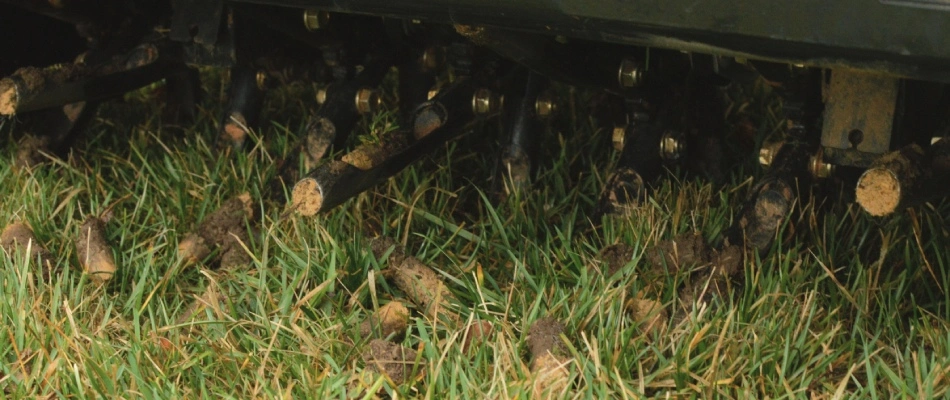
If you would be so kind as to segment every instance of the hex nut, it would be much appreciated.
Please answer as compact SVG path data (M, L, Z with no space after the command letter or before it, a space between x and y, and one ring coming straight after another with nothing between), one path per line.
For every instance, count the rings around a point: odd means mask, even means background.
M359 113L364 114L371 113L379 109L381 102L381 98L377 90L369 88L362 88L356 93L355 104L356 108Z

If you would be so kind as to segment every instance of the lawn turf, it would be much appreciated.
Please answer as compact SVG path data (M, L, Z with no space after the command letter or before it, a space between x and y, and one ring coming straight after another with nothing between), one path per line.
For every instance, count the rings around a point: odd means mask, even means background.
M70 157L30 171L13 170L15 120L2 120L0 224L26 220L55 258L56 272L46 281L34 261L20 252L0 259L0 396L15 398L283 398L364 397L378 392L401 397L458 398L530 398L534 385L527 342L530 324L547 316L565 323L570 379L563 396L582 398L636 398L646 396L685 398L933 398L947 395L950 352L950 239L948 202L921 205L890 218L870 218L832 186L793 214L767 253L749 255L730 295L707 303L683 304L677 290L689 278L686 271L651 279L642 253L659 241L696 231L715 244L732 221L760 170L742 146L731 150L742 157L722 186L689 176L669 176L658 184L649 201L628 215L591 222L598 194L618 156L610 148L609 132L596 129L580 105L546 133L543 160L533 185L524 193L496 202L492 190L501 125L492 121L364 194L314 218L286 217L280 202L260 201L274 173L274 161L291 154L314 89L299 84L270 97L264 119L245 152L221 158L214 146L221 88L212 80L197 122L182 129L162 128L158 85L106 104ZM392 237L412 255L439 271L454 296L461 324L488 320L495 332L482 345L463 353L464 330L435 321L411 308L409 328L399 343L417 351L421 363L401 386L367 372L359 326L375 308L406 295L386 279L387 265L368 250L374 235ZM177 243L221 203L244 191L256 199L258 239L247 245L253 261L246 267L221 272L210 263L187 265L177 257ZM81 273L74 244L82 221L111 207L114 216L105 229L120 269L101 287ZM726 114L732 126L753 125L757 142L781 126L780 106L754 88L740 90ZM664 306L663 329L646 329L630 310L631 300L648 293ZM634 254L618 273L607 277L597 255L604 246L619 243L630 245ZM392 118L368 118L354 137L354 143L379 133ZM181 318L198 298L204 304L194 318ZM585 95L563 90L573 103L583 104Z

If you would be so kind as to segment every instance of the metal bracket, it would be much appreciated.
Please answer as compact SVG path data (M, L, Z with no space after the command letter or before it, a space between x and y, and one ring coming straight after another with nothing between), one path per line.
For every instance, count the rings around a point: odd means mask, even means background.
M173 0L173 13L170 34L172 40L180 42L192 42L207 46L212 46L217 43L223 10L223 0Z
M890 146L899 87L899 78L880 74L847 70L834 70L823 86L823 95L825 107L821 141L822 146L832 149L828 154L856 153L851 156L836 157L832 162L843 165L860 166L870 157L862 157L861 153L876 155L887 152Z
M206 65L222 67L229 67L235 64L236 56L234 37L233 15L229 9L226 15L223 0L173 0L173 13L169 36L174 41L182 43L183 57L186 63L194 65ZM226 22L223 30L221 22Z

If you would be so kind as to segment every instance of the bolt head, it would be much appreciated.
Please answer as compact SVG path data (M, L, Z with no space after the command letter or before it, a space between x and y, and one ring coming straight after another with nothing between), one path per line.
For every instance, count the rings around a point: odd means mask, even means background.
M434 70L440 67L445 62L445 50L440 46L431 46L426 48L421 58L422 67L427 70Z
M772 163L774 156L772 149L766 146L760 147L759 156L759 161L760 165L764 166L768 166Z
M834 165L829 163L825 163L819 155L814 155L810 157L810 161L809 163L812 174L817 178L825 178L829 177L832 173L834 169Z
M316 94L316 100L318 104L318 105L322 105L326 102L327 96L327 88L323 88L319 89Z
M304 11L303 15L304 25L307 30L311 31L315 31L325 27L329 20L329 13L325 11L309 9Z
M682 133L675 131L665 131L661 138L660 145L660 154L663 159L668 160L675 160L680 158L685 148L685 142Z
M618 151L623 151L627 126L628 125L616 125L612 131L612 139L613 147Z
M556 110L556 104L554 101L553 96L548 93L543 93L536 98L535 109L536 115L540 118L547 118L554 114Z
M621 87L626 88L631 88L636 87L642 84L643 76L641 67L639 62L631 59L624 59L621 63L618 72L618 80Z
M261 70L256 73L255 78L257 88L262 91L267 89L268 82L269 78L267 72L263 70Z
M474 114L479 115L484 115L494 111L497 103L492 93L489 89L481 88L474 93L472 101L472 109Z
M785 145L785 141L783 139L770 137L763 142L759 152L759 163L763 166L770 166L781 148Z

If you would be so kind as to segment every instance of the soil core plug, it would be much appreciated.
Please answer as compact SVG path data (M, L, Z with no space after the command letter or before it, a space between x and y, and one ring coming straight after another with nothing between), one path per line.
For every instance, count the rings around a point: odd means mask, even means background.
M560 337L564 330L564 325L553 318L547 317L534 322L529 329L527 341L530 350L531 358L530 369L534 376L534 382L532 388L532 398L557 398L563 395L570 383L570 372L567 367L571 362L567 346Z
M245 225L245 221L253 217L253 204L249 193L243 193L223 203L221 207L207 216L194 232L190 233L179 243L178 250L179 256L189 264L200 262L208 258L215 249L220 249L221 269L227 269L246 264L251 261L242 244L248 244L250 238Z
M111 248L106 240L105 229L105 222L101 217L89 216L80 228L79 236L76 242L77 254L84 273L88 274L93 281L99 284L103 284L112 278L118 268Z
M388 272L396 286L401 290L406 293L410 300L418 306L426 316L455 326L460 318L452 309L452 304L454 297L445 284L434 270L416 258L404 255L404 250L399 245L389 255L388 262L389 268ZM391 247L395 246L395 242L391 239L383 237L373 241L371 246L375 256L380 257Z
M0 248L12 256L18 249L25 251L29 249L31 259L38 260L42 267L44 277L48 278L52 268L52 262L53 256L46 248L42 246L36 238L33 231L29 225L23 222L17 222L7 226L0 235Z
M382 306L360 324L360 335L364 338L378 338L385 339L393 335L400 335L408 329L409 317L409 311L400 301L393 301Z

